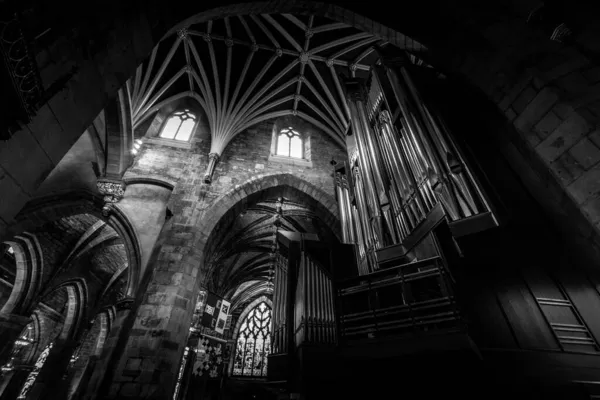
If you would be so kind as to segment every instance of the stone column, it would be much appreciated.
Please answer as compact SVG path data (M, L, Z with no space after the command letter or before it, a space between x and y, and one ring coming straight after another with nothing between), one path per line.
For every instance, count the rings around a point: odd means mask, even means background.
M138 179L128 181L126 189L122 198L118 203L113 203L111 213L121 212L133 226L137 239L140 251L139 267L134 274L131 269L129 278L135 282L129 282L129 289L128 296L136 296L135 289L139 284L146 273L151 255L154 249L160 233L168 217L167 205L173 189L172 185L158 180Z
M15 369L9 372L4 376L0 379L2 383L0 385L0 400L13 400L17 397L21 390L24 384L26 379L31 371L31 367L27 366L15 366Z
M174 389L179 366L188 335L198 290L196 281L199 264L197 260L182 260L181 247L169 245L169 239L173 239L174 229L170 223L165 226L155 247L155 251L149 261L148 275L149 281L146 292L136 299L140 306L135 308L135 320L122 350L114 353L120 358L111 369L111 378L105 377L105 381L100 387L98 399L171 399Z
M125 329L126 324L131 312L133 302L133 298L127 298L116 304L116 315L106 339L102 353L98 360L94 361L93 369L91 369L89 380L86 388L82 388L79 392L81 393L81 398L87 400L92 400L97 398L98 392L108 370L114 369L116 363L119 359L119 355L113 356L118 346L120 337L123 341L127 340L129 329Z
M32 387L27 396L28 400L48 399L53 399L55 394L60 390L63 375L67 369L72 355L78 343L76 338L64 340L57 339L44 364L40 370Z
M20 315L10 314L4 314L0 313L0 366L5 364L9 360L13 346L15 341L26 326L31 321L30 317L25 317Z

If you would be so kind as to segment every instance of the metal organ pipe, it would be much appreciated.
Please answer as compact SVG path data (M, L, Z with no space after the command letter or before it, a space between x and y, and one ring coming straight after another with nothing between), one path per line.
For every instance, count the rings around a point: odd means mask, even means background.
M343 198L344 206L346 209L346 213L348 220L348 229L349 243L356 243L355 230L356 219L354 217L350 200L349 185L347 176L345 174L341 176Z

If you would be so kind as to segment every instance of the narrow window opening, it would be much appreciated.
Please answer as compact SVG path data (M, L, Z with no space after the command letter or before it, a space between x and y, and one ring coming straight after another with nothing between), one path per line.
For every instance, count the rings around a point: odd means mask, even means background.
M197 119L197 117L187 109L186 110L174 112L169 118L163 127L160 136L161 138L182 141L189 141L193 132Z
M278 134L277 139L276 155L280 156L303 159L304 155L304 141L301 135L297 132L291 127L289 127L284 129Z

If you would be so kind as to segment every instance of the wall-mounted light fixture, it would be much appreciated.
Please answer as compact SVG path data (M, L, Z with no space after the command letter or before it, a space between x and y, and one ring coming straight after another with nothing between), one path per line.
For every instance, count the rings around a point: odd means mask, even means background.
M131 152L133 155L137 155L140 149L143 142L141 139L136 139L134 142Z

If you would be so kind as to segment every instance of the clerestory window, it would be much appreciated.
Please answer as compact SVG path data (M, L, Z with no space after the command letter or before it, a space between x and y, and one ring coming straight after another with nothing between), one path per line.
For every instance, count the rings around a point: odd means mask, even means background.
M303 159L304 157L304 141L301 135L291 127L282 129L277 137L276 155L280 156Z
M169 139L180 141L189 141L196 125L197 119L196 115L192 113L187 109L181 111L177 111L171 114L164 125L160 134L160 138Z

